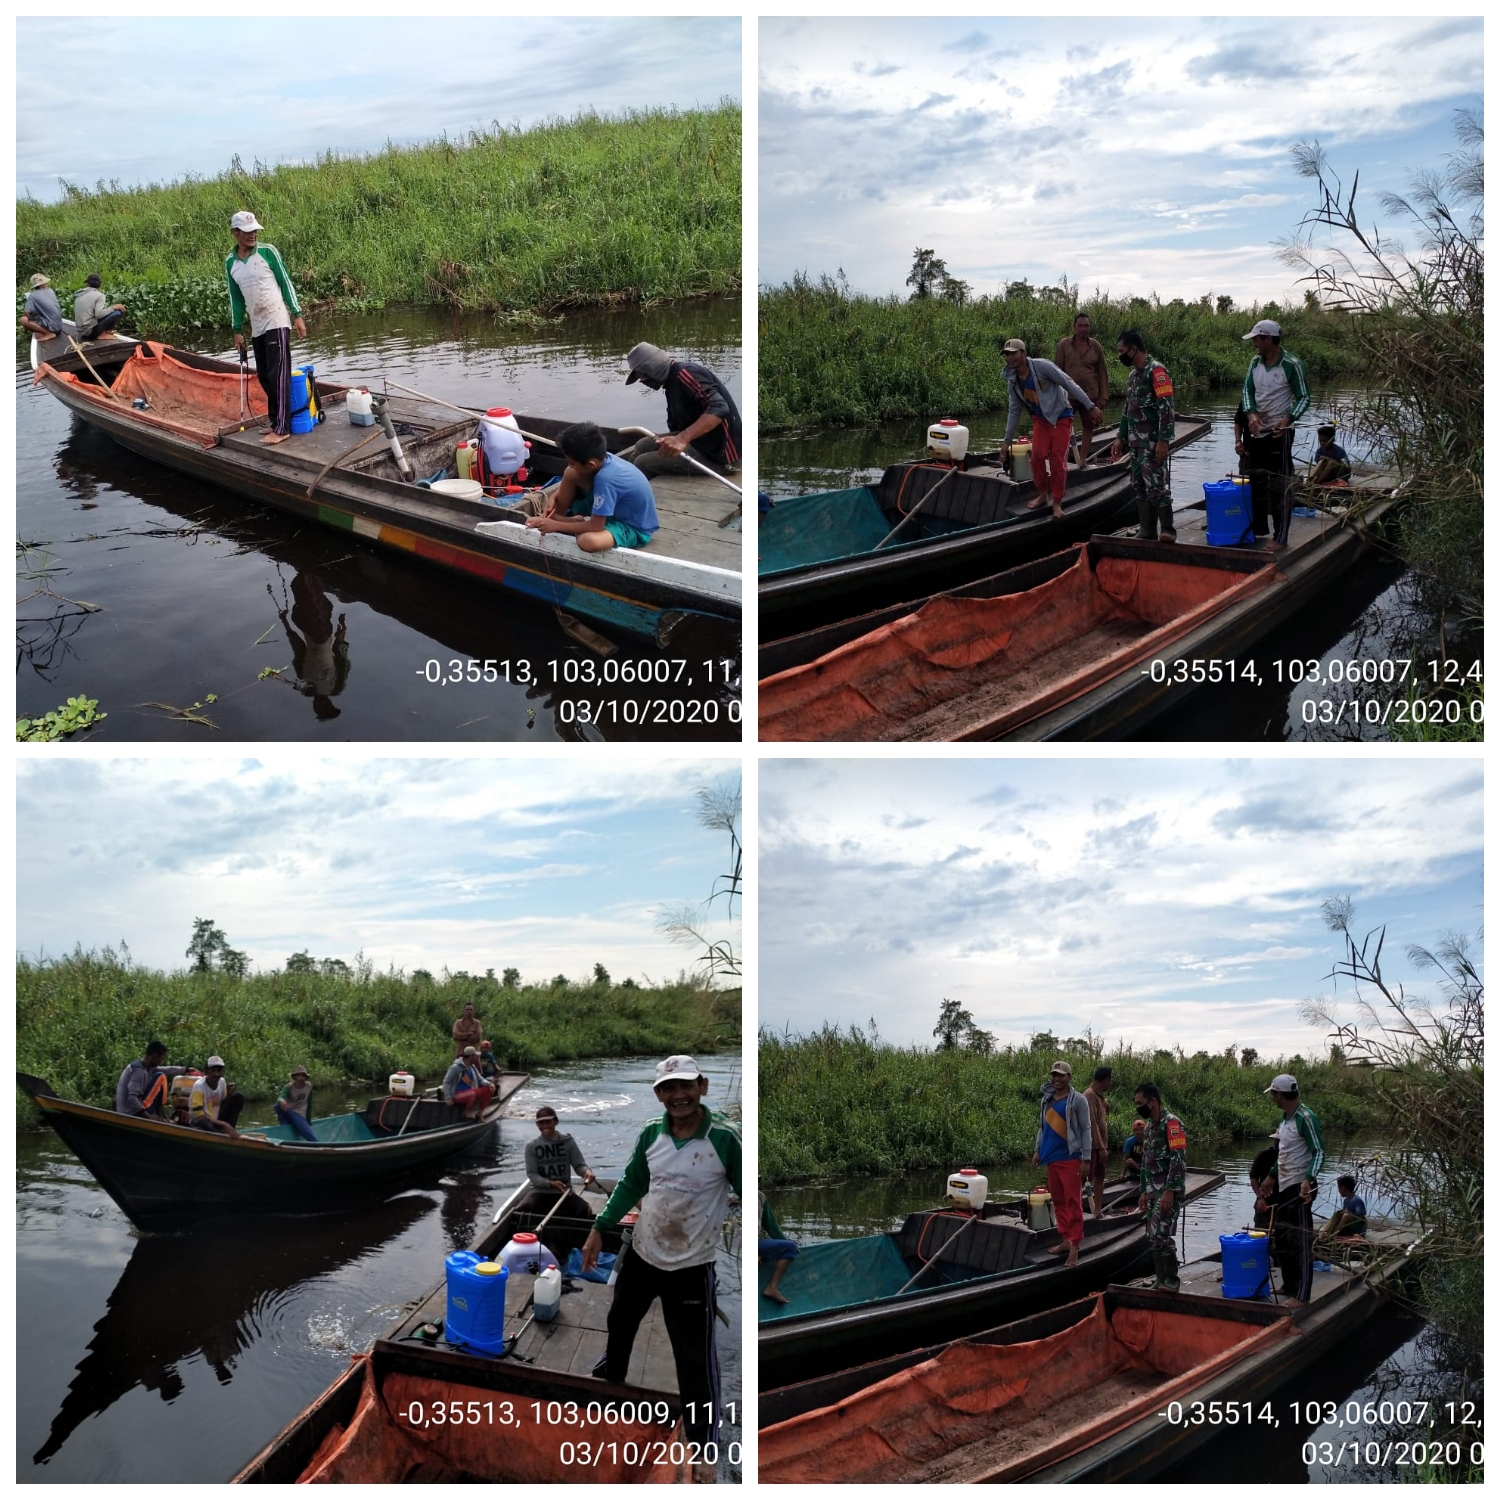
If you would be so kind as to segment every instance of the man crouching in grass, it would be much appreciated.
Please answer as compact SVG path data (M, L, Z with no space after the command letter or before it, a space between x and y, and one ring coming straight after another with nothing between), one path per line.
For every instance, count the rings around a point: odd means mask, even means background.
M608 452L605 438L597 425L585 421L563 429L556 439L568 462L560 483L531 503L546 503L546 510L527 519L527 528L573 535L582 550L599 553L613 547L628 548L647 546L659 524L650 482L639 469Z

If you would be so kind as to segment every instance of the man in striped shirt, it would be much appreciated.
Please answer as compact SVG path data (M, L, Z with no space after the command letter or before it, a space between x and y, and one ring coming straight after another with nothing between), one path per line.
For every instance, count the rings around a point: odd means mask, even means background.
M621 1252L613 1302L608 1318L607 1352L593 1373L618 1384L626 1380L635 1335L653 1300L659 1297L675 1360L687 1441L696 1448L694 1460L699 1482L711 1482L715 1465L704 1456L704 1446L714 1441L720 1420L719 1372L715 1336L716 1296L715 1261L730 1192L741 1193L741 1138L736 1125L701 1104L709 1085L692 1057L676 1055L656 1066L655 1092L665 1112L641 1131L628 1165L581 1250L583 1270L592 1270L602 1247L601 1228L618 1222L638 1201L642 1208L628 1249Z
M724 474L741 468L742 428L740 414L726 386L714 372L702 364L672 359L655 345L642 342L633 347L626 356L628 385L637 381L666 395L668 432L665 436L645 438L621 454L650 478L667 474L690 474L698 472L682 458L686 454Z
M1271 550L1280 550L1287 545L1292 510L1293 444L1295 420L1307 411L1310 400L1305 370L1299 358L1281 349L1279 323L1262 318L1243 339L1253 342L1256 350L1243 383L1241 405L1247 416L1248 436L1244 443L1251 484L1252 523L1257 537L1269 534L1273 502L1275 507L1275 532L1269 544Z
M1325 1152L1320 1123L1316 1115L1300 1100L1297 1081L1291 1074L1276 1075L1266 1092L1284 1116L1273 1137L1278 1143L1277 1160L1269 1169L1276 1253L1282 1274L1282 1295L1289 1306L1302 1306L1311 1298L1313 1225L1312 1206L1317 1190L1317 1175L1323 1164Z

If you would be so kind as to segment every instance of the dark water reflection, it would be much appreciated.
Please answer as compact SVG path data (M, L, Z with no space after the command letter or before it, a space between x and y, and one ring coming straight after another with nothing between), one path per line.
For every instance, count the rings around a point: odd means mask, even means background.
M75 694L98 698L109 717L90 738L177 741L296 739L331 740L738 739L738 637L701 643L735 661L729 688L704 674L679 696L707 704L684 719L642 723L627 709L662 692L565 681L565 674L600 660L562 631L551 611L241 500L128 453L31 385L31 371L17 369L18 714L41 715ZM707 363L741 394L740 306L737 298L513 325L410 308L313 323L304 356L328 379L376 382L383 376L457 404L506 404L535 414L593 418L607 425L664 425L663 398L621 379L622 354L642 338ZM532 663L530 680L432 684L423 673L426 662L470 658ZM656 657L655 648L621 636L620 657ZM197 703L218 731L171 713Z
M1440 1431L1447 1428L1445 1403L1458 1399L1478 1399L1477 1418L1482 1418L1482 1382L1434 1331L1408 1310L1392 1304L1283 1387L1274 1398L1281 1424L1219 1436L1161 1477L1166 1483L1220 1483L1254 1477L1257 1481L1293 1483L1394 1482L1418 1478L1414 1470L1351 1461L1346 1447L1343 1462L1306 1461L1303 1443L1362 1444L1426 1439L1426 1428L1395 1429L1345 1418L1345 1403L1384 1400L1429 1401ZM848 1178L777 1188L771 1201L788 1236L805 1243L879 1233L895 1228L908 1212L936 1205L944 1196L945 1174L931 1171L872 1178ZM1226 1182L1184 1208L1185 1255L1190 1259L1219 1251L1218 1237L1250 1225L1254 1199L1247 1172L1260 1143L1213 1143L1189 1148L1189 1165L1224 1171ZM1323 1188L1315 1207L1319 1220L1334 1210L1333 1184L1340 1171L1357 1175L1381 1143L1361 1137L1329 1142ZM1040 1181L1038 1169L1025 1165L985 1168L991 1196L1025 1191ZM1335 1422L1292 1421L1291 1403L1336 1402L1341 1410ZM1362 1188L1372 1215L1390 1214L1392 1206ZM1457 1433L1466 1454L1469 1443L1482 1438L1482 1428Z
M254 1217L170 1236L140 1236L53 1133L23 1133L18 1142L17 1285L19 1306L39 1310L37 1337L19 1351L17 1475L19 1482L224 1481L337 1376L351 1354L367 1348L404 1305L440 1279L445 1254L468 1245L522 1176L522 1152L537 1105L549 1101L603 1179L621 1172L640 1126L657 1112L650 1085L654 1060L613 1060L557 1068L515 1097L498 1135L443 1173L414 1181L388 1202L328 1217ZM741 1269L738 1240L718 1258L720 1294L733 1331L719 1330L725 1399L740 1399ZM711 1080L710 1100L738 1099L738 1057L699 1059ZM342 1110L345 1101L328 1097L323 1107ZM263 1106L247 1110L247 1119L267 1116Z

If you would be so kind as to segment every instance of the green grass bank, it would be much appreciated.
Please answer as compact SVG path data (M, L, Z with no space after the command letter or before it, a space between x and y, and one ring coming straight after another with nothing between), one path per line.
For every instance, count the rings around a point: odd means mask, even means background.
M1264 1138L1275 1122L1275 1112L1262 1092L1277 1071L1291 1070L1327 1131L1339 1133L1381 1125L1384 1119L1366 1070L1296 1058L1243 1067L1223 1056L1114 1049L1099 1057L1065 1048L1060 1052L1009 1048L989 1054L896 1047L868 1040L860 1031L827 1027L808 1036L788 1038L762 1031L759 1037L759 1171L763 1186L824 1176L999 1165L1028 1161L1034 1149L1042 1084L1058 1055L1070 1061L1081 1089L1101 1062L1114 1068L1111 1146L1120 1147L1133 1119L1131 1096L1135 1084L1150 1080L1161 1088L1164 1104L1183 1119L1191 1140Z
M1272 316L1283 325L1283 344L1303 360L1313 381L1363 373L1351 318L1314 309L1265 307L1219 313L1199 303L1137 299L1084 298L1074 302L1042 296L981 299L962 305L932 297L915 301L854 295L828 276L814 281L798 275L790 284L762 289L759 298L759 379L761 431L828 425L865 425L887 420L962 416L1007 405L1002 344L1011 337L1023 338L1031 352L1049 359L1078 312L1089 312L1095 335L1113 359L1115 337L1129 327L1141 329L1151 354L1165 362L1181 395L1240 386L1254 350L1241 338L1259 316ZM1125 371L1111 365L1112 398L1123 392Z
M499 1057L526 1068L590 1057L725 1051L738 1046L741 1033L739 990L705 991L689 978L650 989L603 984L542 984L507 987L488 979L354 968L348 978L312 973L270 972L237 979L221 972L164 974L107 951L17 966L17 1068L44 1077L60 1095L88 1103L111 1105L119 1073L156 1036L169 1046L169 1062L201 1067L210 1053L226 1057L229 1078L251 1099L273 1097L299 1063L309 1068L314 1085L383 1079L404 1066L428 1084L437 1082L452 1059L451 1024L472 1000ZM36 1112L22 1100L20 1120L32 1120Z
M227 225L233 211L250 207L265 226L263 238L281 251L303 303L333 300L358 309L395 301L483 313L552 313L569 308L678 299L733 292L741 280L741 110L726 102L707 112L647 111L614 118L589 113L523 131L503 129L357 157L326 155L309 165L243 168L238 163L218 177L131 188L101 183L94 191L68 185L62 202L46 205L25 197L17 202L17 314L32 272L46 271L71 317L71 297L91 271L100 273L108 299L128 304L127 330L149 334L229 326L222 262L234 245Z

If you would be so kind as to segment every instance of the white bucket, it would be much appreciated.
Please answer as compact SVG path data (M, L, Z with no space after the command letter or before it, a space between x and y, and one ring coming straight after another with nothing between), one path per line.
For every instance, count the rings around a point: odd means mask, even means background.
M435 481L430 487L432 492L453 498L479 502L484 500L484 491L480 482L470 479L446 479Z
M351 424L364 427L373 426L375 421L372 409L372 395L366 390L349 390L346 399L346 408Z

